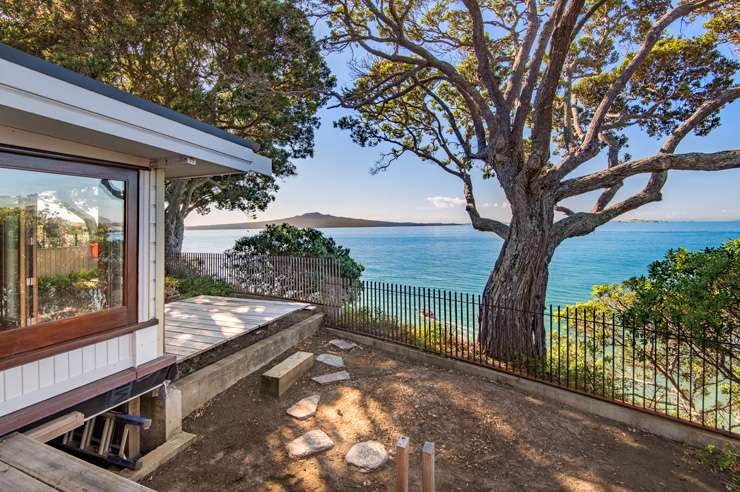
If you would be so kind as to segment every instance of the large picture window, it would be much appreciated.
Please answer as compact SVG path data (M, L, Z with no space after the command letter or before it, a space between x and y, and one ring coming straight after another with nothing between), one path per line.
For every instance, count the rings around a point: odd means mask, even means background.
M123 325L136 322L136 226L137 172L130 169L35 156L0 152L0 358Z

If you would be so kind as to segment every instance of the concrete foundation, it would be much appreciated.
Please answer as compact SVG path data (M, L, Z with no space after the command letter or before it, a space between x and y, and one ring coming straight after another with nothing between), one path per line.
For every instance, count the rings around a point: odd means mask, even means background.
M369 337L331 328L324 328L328 333L366 345L414 361L474 375L506 385L530 395L540 397L560 404L564 404L581 411L613 420L668 439L699 447L711 444L721 448L728 444L734 446L740 445L740 439L730 437L715 433L675 420L584 395L546 384L433 354Z
M294 325L252 345L236 353L226 357L175 382L170 387L182 392L182 417L187 416L204 405L209 401L235 384L240 380L258 370L305 339L313 335L322 324L324 314L316 314Z
M153 394L142 396L140 400L141 414L152 419L152 426L141 433L141 445L143 453L148 453L163 444L182 431L182 393L176 388L169 386L167 390L163 388L156 390Z

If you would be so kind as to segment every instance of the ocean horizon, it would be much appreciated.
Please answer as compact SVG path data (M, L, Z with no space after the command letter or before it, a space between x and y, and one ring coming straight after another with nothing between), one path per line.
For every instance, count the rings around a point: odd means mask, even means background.
M503 241L493 234L474 230L470 225L450 225L446 226L422 226L319 229L339 244L350 249L350 255L365 266L363 279L374 281L443 289L466 293L480 293L495 262ZM715 222L709 221L681 222L613 222L603 226L590 235L566 240L556 251L550 267L547 303L561 306L589 299L593 285L621 282L630 277L644 274L651 262L663 258L668 249L685 248L693 251L719 245L727 240L740 237L740 221ZM256 230L213 229L209 230L185 230L183 252L221 253L232 247L237 238L260 233Z

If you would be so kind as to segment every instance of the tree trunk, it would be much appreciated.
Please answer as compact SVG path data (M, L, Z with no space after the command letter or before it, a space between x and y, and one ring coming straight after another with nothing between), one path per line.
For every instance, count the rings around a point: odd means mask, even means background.
M165 211L165 253L166 257L172 257L178 255L182 249L184 233L184 223L185 217L178 213L177 207L172 207L170 204Z
M483 352L500 361L519 363L545 355L544 307L549 264L554 248L550 245L549 230L553 219L541 218L528 214L526 218L514 218L511 223L509 235L505 241L500 254L486 284L480 310L480 342Z

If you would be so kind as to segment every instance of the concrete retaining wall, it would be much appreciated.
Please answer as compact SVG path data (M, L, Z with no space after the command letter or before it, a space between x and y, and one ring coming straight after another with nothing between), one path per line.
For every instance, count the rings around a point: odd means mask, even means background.
M172 387L181 391L182 395L182 416L185 417L245 377L265 366L271 361L315 333L321 324L324 314L316 314L290 327L201 369L173 383Z
M410 360L474 375L504 384L528 394L569 406L581 411L613 420L665 438L700 447L711 444L721 448L728 444L735 446L740 445L740 439L720 435L688 424L587 396L546 384L433 354L408 347L332 328L324 328L331 334L400 356Z

